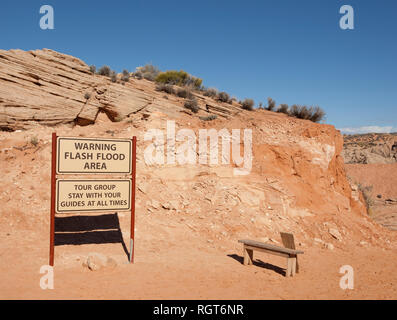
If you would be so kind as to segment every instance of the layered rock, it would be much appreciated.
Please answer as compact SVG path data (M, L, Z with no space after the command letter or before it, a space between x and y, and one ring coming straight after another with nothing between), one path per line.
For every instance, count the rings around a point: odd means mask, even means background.
M110 119L118 121L130 115L144 110L159 111L171 116L183 110L183 101L177 97L165 98L163 94L154 90L154 84L144 80L131 80L127 83L112 83L109 78L91 74L88 64L77 58L47 49L31 51L13 50L8 51L0 50L0 129L6 130L27 129L38 123L46 125L52 125L70 123L85 125L94 123L99 112L104 111ZM226 117L234 114L238 111L238 107L225 104L210 104L206 108L207 98L197 94L202 115L211 109L211 113Z
M345 163L352 164L377 164L375 163L384 164L393 163L397 162L397 134L380 134L370 133L372 134L354 135L344 135L344 146L343 155Z

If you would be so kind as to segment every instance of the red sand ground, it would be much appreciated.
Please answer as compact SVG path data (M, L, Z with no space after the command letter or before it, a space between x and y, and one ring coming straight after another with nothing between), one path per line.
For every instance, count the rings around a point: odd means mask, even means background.
M255 252L256 266L242 266L242 249L237 237L229 236L215 238L210 225L224 218L229 226L237 226L243 232L254 230L255 225L232 214L220 218L212 212L202 212L199 216L183 212L165 211L149 213L141 209L137 210L135 265L130 265L121 243L55 246L54 290L42 290L39 285L41 276L39 272L41 266L48 264L49 242L48 183L49 179L48 162L50 158L47 145L45 152L33 148L25 151L13 150L2 154L3 174L1 187L0 208L2 212L0 228L0 299L7 299L393 299L397 299L396 244L397 234L372 223L368 217L352 214L344 217L343 224L337 226L343 231L354 225L355 229L344 234L344 241L333 240L335 248L330 250L315 242L316 229L323 223L321 215L299 220L313 228L313 235L304 237L297 233L296 242L305 253L299 257L301 272L292 278L285 278L283 273L286 266L285 258ZM82 265L90 252L97 252L113 258L118 266L92 271ZM342 290L339 285L342 275L338 272L343 265L351 265L354 269L354 290ZM22 133L4 134L3 145L20 146L26 139ZM125 244L129 247L129 214L120 212L119 218ZM84 132L85 128L77 128L73 135ZM142 200L144 194L137 192L137 200ZM46 139L51 129L46 129ZM121 124L112 124L113 129ZM363 226L357 231L357 225ZM272 238L280 242L279 237ZM260 235L260 230L254 234Z

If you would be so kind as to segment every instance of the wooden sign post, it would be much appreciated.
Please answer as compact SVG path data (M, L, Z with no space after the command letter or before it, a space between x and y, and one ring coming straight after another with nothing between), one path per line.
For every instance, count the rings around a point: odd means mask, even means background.
M82 212L115 211L131 211L130 248L129 260L132 264L134 260L135 211L136 165L136 136L132 140L124 139L107 139L85 138L57 137L56 133L52 133L52 142L51 183L50 228L50 252L49 265L54 266L55 214ZM108 179L60 179L56 175L83 175L92 174L132 175L128 178Z

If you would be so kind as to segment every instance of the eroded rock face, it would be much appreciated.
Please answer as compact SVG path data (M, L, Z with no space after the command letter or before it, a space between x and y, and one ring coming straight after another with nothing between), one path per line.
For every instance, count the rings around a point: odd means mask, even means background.
M152 99L148 96L136 89L110 82L108 78L94 75L90 72L89 68L84 62L77 58L50 50L45 49L26 52L21 50L0 51L0 128L4 130L26 129L31 127L38 122L45 125L53 125L63 123L77 123L82 125L93 124L99 112L103 111L112 119L124 117L140 110L150 103Z
M344 145L343 156L345 160L345 163L352 164L377 164L375 163L384 164L393 163L397 162L397 134L378 134L370 133L372 134L354 135L344 135Z
M99 112L104 111L113 122L142 111L159 111L173 117L178 112L183 111L183 100L173 96L164 97L164 93L155 91L154 83L143 80L131 80L127 83L112 83L109 78L93 74L89 71L89 66L80 59L48 49L31 51L13 50L8 51L0 50L0 129L12 131L18 129L25 129L33 127L38 123L45 125L53 125L71 123L86 125L94 123ZM207 98L197 94L201 115L206 115L205 109L218 116L227 117L240 111L238 107L226 104L209 102Z
M136 135L138 139L137 153L138 188L142 209L154 216L159 213L170 214L185 214L200 218L220 216L226 221L233 216L236 223L222 224L222 230L210 226L211 233L224 232L237 235L245 230L242 226L248 223L251 230L257 230L260 236L266 226L272 238L281 230L305 230L313 236L329 232L317 228L317 221L345 219L355 213L365 214L365 208L358 198L353 198L351 188L346 178L342 156L343 140L340 132L330 125L317 124L264 110L246 111L235 105L223 104L194 92L200 108L198 115L187 115L183 106L184 99L157 91L153 82L133 79L124 85L111 82L108 78L91 74L87 65L78 59L48 50L30 52L16 51L0 51L0 127L10 130L38 126L25 132L0 132L1 143L0 160L7 161L9 168L18 168L27 165L23 172L49 172L50 139L53 129L46 126L59 124L56 129L58 135L96 137L129 137ZM204 128L214 130L221 137L216 147L208 145L208 151L218 154L219 163L211 164L209 158L203 163L198 161L203 152L198 146L192 153L198 155L194 164L157 164L145 158L145 150L151 144L173 150L177 159L184 141L173 142L168 137L168 120L172 120L175 126L175 132L188 128L194 134L199 145L199 131ZM235 175L235 168L243 168L223 155L223 141L230 147L234 138L230 133L240 128L240 141L237 145L243 146L246 129L252 133L252 162L247 175ZM38 140L39 152L28 159L26 155L21 153L35 135ZM152 129L158 129L163 137L162 142L145 140L145 133ZM23 169L6 171L3 175L3 181L18 181L23 178L14 176ZM26 183L38 180L40 184L48 185L48 175L38 178L26 177ZM124 117L129 118L114 124L103 118L102 110L109 118ZM203 121L198 117L216 113L219 117L214 121ZM6 200L10 191L18 195L17 189L9 189L9 184L4 183L7 189L1 190ZM12 213L16 203L10 204L5 200L4 212ZM65 123L93 124L86 127L61 125ZM24 203L25 197L33 197L34 191L29 189L31 193L15 200ZM38 203L37 211L44 210L42 203ZM189 223L192 228L197 230L201 228ZM196 145L189 145L189 151Z

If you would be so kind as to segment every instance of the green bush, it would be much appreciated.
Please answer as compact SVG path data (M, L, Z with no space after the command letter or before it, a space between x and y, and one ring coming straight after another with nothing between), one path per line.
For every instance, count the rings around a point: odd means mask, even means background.
M181 71L169 70L171 71L162 72L158 74L155 80L160 83L171 84L176 85L183 86L188 77L188 73L182 70Z
M186 100L184 104L184 107L190 110L195 113L197 113L199 110L198 104L196 100L194 99L188 99L190 100Z
M252 111L254 106L254 100L252 99L244 99L246 100L242 101L241 105L243 109L247 110Z
M105 65L106 66L102 66L98 71L98 75L107 76L107 77L111 76L111 70L109 66Z
M162 72L157 75L155 79L156 82L181 86L189 86L194 88L195 89L200 89L202 84L202 79L194 77L190 75L186 72L182 70L178 71L174 70L172 70L168 71Z

